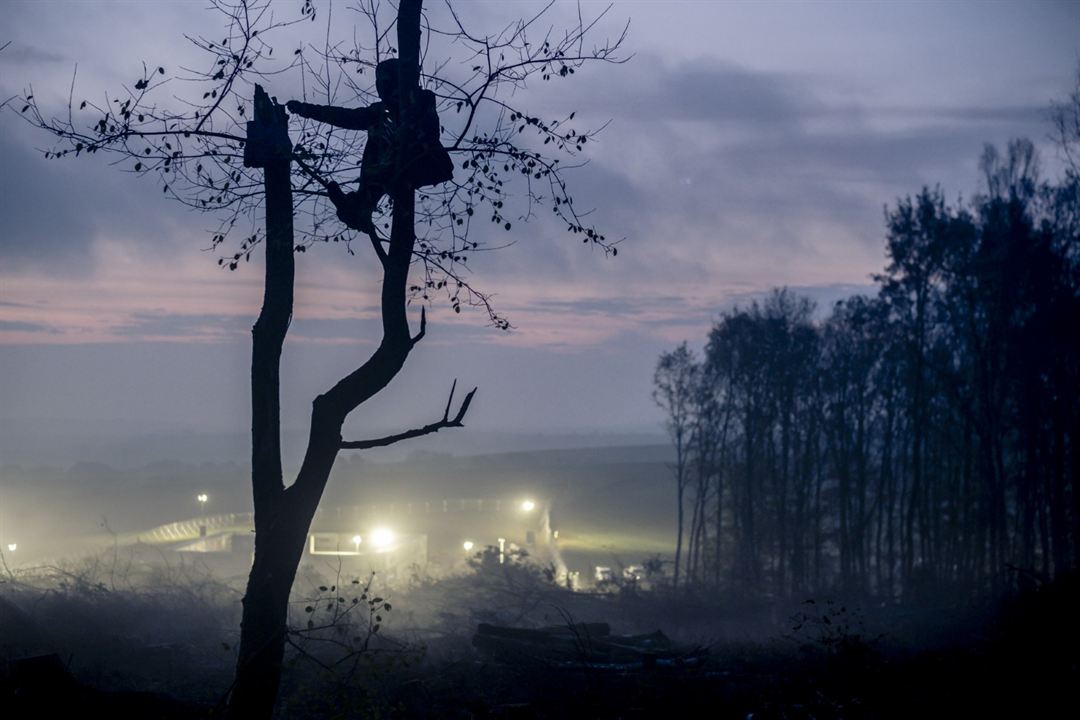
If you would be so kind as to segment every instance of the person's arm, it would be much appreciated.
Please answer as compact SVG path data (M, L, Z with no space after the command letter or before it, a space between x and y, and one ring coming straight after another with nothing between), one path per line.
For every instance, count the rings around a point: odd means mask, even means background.
M354 130L367 130L375 124L382 116L384 112L382 103L376 103L368 107L354 108L344 108L333 106L327 106L305 103L293 100L288 102L286 107L290 113L345 129Z

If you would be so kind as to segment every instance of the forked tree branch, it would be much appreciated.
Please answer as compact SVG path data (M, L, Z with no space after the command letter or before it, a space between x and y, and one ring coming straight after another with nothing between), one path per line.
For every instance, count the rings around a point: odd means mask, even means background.
M421 310L420 331L410 339L411 345L414 346L426 335L426 310L422 305ZM452 398L453 391L452 389L451 396Z
M454 418L450 420L449 413L452 405L456 384L456 379L453 384L443 417L439 421L414 429L376 439L357 441L344 441L340 444L341 449L367 449L388 446L401 441L434 433L444 428L463 427L463 420L478 388L475 388L466 395Z

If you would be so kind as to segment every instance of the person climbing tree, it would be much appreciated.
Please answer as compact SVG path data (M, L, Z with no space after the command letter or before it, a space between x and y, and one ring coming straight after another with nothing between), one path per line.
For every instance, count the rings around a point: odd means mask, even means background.
M402 166L403 181L409 190L449 181L453 176L453 164L446 149L439 143L440 125L436 107L437 99L433 91L416 88L411 99L415 104L416 128L404 128L401 123L401 100L398 85L399 59L382 60L376 67L376 89L381 101L366 107L351 108L317 105L291 100L285 105L290 113L345 129L368 131L368 139L363 152L358 190L346 194L335 181L327 183L326 187L339 219L349 227L370 234L376 233L371 218L381 198L392 191L399 181L395 176L395 152L394 133L401 130L406 140L402 145L408 154Z

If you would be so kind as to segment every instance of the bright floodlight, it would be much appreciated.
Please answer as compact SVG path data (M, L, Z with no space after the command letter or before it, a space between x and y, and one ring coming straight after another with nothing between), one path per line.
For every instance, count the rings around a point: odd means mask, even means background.
M7 546L8 551L13 552L17 551L17 544L15 543L9 543Z
M363 538L359 535L354 535L351 539L352 543L357 546L361 544Z
M378 528L372 531L370 539L374 546L378 549L383 549L390 545L394 539L394 535L392 531L387 528Z
M208 495L205 493L201 493L197 495L197 501L202 504L207 503L208 499Z
M466 552L473 550L474 544L471 540L467 540L463 542L463 547Z
M530 500L526 500L521 503L521 509L526 512L530 512L534 510L536 505L534 501Z

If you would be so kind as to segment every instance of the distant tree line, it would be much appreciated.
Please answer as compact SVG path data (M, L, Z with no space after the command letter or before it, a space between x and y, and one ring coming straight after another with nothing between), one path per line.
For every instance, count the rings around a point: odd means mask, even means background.
M1017 140L1003 154L988 146L981 159L983 191L968 203L950 204L939 189L926 189L886 210L886 268L876 277L877 294L838 301L827 318L816 320L813 303L786 290L722 314L711 330L701 358L684 344L659 358L653 387L675 445L679 527L675 582L679 588L728 589L785 597L825 591L893 600L919 600L940 593L966 597L1019 584L1040 582L1076 569L1080 553L1080 175L1071 162L1060 182L1040 182L1036 152L1029 141Z

